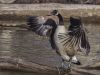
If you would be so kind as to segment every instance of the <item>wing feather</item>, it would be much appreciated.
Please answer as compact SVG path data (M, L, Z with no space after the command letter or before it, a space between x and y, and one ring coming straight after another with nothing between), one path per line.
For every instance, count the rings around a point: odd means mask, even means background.
M80 50L84 52L88 55L88 54L90 51L90 45L88 39L87 32L85 28L81 23L81 21L80 23L78 19L78 21L76 20L72 20L75 22L70 26L69 27L69 28L67 32L65 33L67 34L59 34L58 37L60 41L61 39L61 42L65 48L66 48L70 47L68 48L72 47L76 50ZM74 23L75 25L73 25ZM76 24L75 23L76 21Z
M53 29L53 25L56 25L55 21L51 19L47 18L49 19L43 19L46 17L41 17L31 16L33 17L29 17L27 23L32 30L39 35L44 36L50 35L50 31Z

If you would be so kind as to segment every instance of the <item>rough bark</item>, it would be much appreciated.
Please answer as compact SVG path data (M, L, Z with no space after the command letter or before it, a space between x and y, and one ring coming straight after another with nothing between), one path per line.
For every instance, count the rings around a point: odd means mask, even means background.
M9 70L14 71L14 70L18 71L31 72L36 73L40 75L42 74L45 75L59 75L58 69L59 70L60 70L61 75L65 75L66 72L62 69L60 68L47 66L45 65L34 63L25 61L21 59L15 58L2 58L1 56L0 61L0 69L3 70Z
M92 66L78 67L74 68L76 67L72 67L71 71L66 71L62 68L58 67L57 69L57 67L53 67L40 64L37 63L27 62L21 59L16 58L12 58L8 57L8 58L1 57L0 60L0 70L4 70L17 71L30 72L34 74L43 75L84 75L82 74L87 75L94 75L98 73L96 73L99 69L100 71L100 63L97 63ZM93 71L98 70L95 72Z

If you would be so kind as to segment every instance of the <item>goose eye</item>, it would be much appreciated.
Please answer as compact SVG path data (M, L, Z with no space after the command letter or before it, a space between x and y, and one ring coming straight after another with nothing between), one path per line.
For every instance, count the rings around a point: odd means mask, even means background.
M58 12L58 10L54 10L51 12L52 15L56 15Z

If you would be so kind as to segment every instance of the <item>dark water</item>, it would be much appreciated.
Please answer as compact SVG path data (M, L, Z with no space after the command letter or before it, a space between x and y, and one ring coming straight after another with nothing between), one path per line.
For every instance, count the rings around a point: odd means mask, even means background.
M48 39L48 38L41 37L35 34L31 31L28 30L24 28L12 27L7 27L0 30L0 57L6 57L17 58L32 62L38 63L40 64L52 66L56 66L60 65L61 61L60 57L57 55L55 51L51 49ZM80 59L83 65L82 66L86 65L90 65L94 63L95 63L100 60L100 26L96 25L88 25L87 28L89 31L89 39L91 46L91 52L89 56L85 56L80 53L78 53L77 57ZM32 73L18 72L4 71L0 71L0 75L33 75ZM35 73L34 75L36 75Z
M48 38L41 37L33 33L33 32L23 28L13 27L6 27L8 28L4 28L0 30L0 57L5 58L16 58L21 59L27 61L36 63L41 64L52 66L56 66L59 65L60 58L59 57L54 50L52 50L49 43ZM6 71L0 71L0 75L32 75L34 74L32 73L18 72ZM33 75L38 75L39 74L35 74Z
M7 57L18 58L29 61L38 63L43 64L55 66L57 64L55 63L59 61L59 57L56 55L55 51L52 50L49 43L48 39L39 36L34 34L33 32L26 29L18 28L14 28L14 27L12 28L6 28L2 30L0 30L0 45L1 43L0 48L1 48L0 52L0 56L3 57ZM49 63L50 61L50 65Z

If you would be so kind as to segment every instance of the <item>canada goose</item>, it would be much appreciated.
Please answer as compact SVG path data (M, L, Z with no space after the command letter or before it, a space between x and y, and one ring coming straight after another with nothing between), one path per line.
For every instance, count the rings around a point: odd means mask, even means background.
M39 35L44 36L49 36L50 38L50 43L52 48L55 49L58 54L62 57L64 63L65 62L69 62L70 60L69 68L71 63L71 62L80 64L80 63L77 59L75 55L76 51L80 49L80 50L83 49L81 50L85 49L87 54L89 53L90 48L87 37L85 33L85 30L84 30L80 19L75 19L72 17L70 17L70 23L71 23L69 27L68 31L66 31L66 28L65 28L62 15L56 10L53 10L51 13L51 15L43 17L35 17L33 16L28 18L28 24L31 29L36 33Z

